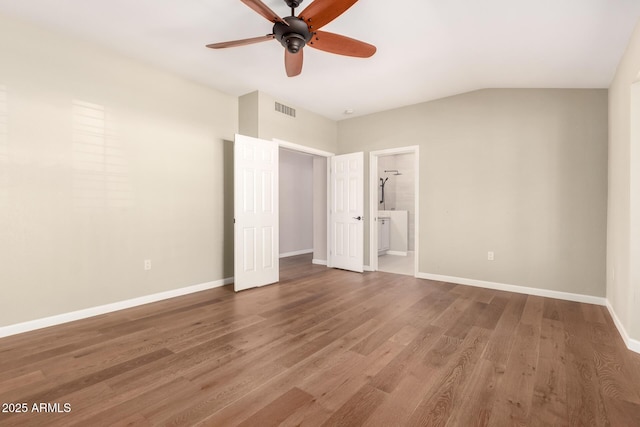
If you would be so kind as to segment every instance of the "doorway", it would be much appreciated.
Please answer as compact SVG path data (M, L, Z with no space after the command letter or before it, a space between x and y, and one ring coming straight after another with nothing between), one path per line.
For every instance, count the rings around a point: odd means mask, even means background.
M278 144L281 156L279 184L280 194L280 258L284 258L310 254L312 264L327 265L327 159L334 154L281 140L273 139Z
M419 248L418 236L419 222L419 170L418 166L419 146L404 147L370 152L370 178L369 182L370 218L372 218L370 225L369 265L373 271L382 271L417 276L418 272Z

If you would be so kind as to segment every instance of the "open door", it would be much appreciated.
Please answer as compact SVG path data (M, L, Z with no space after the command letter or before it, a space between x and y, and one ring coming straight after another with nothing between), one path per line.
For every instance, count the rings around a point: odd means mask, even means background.
M359 272L363 272L364 223L363 212L364 197L363 178L363 162L364 156L362 152L343 155L333 156L330 160L331 164L330 171L329 234L329 258L328 266Z
M236 134L234 148L234 287L236 292L242 290L274 283L279 280L279 248L278 143Z

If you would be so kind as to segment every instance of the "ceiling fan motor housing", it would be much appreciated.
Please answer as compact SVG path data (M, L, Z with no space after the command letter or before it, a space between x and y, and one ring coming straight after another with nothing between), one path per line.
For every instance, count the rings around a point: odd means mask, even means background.
M296 54L311 40L312 34L309 30L308 25L302 20L294 16L290 16L283 19L289 24L288 26L278 21L273 28L273 33L278 41L291 53Z

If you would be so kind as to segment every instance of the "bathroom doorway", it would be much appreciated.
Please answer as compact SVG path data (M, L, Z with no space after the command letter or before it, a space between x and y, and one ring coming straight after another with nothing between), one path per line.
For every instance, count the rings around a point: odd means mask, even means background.
M419 146L411 146L370 152L370 218L372 218L370 225L369 265L373 271L380 271L417 276L418 270L418 216L419 196L418 188L419 176L418 162L419 154Z

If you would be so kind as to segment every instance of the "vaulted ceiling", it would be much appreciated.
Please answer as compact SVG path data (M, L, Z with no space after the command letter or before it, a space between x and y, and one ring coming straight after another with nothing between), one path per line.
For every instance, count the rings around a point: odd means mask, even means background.
M403 1L361 0L323 29L365 41L378 47L377 53L370 59L343 57L306 47L304 68L300 76L291 79L285 76L283 47L275 41L222 50L206 49L205 44L264 35L271 32L272 24L238 0L31 0L26 1L0 0L0 13L96 43L126 55L163 68L233 95L240 95L256 90L264 91L283 101L337 120L348 117L343 111L353 108L355 116L484 88L608 88L640 13L640 0L409 0ZM284 0L263 0L265 4L282 16L291 14ZM298 12L313 1L304 0Z

